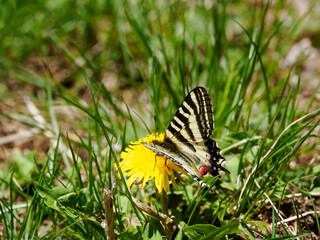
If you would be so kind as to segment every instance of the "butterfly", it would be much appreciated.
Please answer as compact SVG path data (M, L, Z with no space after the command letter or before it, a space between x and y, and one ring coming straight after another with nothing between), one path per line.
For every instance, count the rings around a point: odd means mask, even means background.
M202 87L197 87L190 92L184 100L178 109L170 123L165 133L165 137L163 141L154 141L151 143L141 143L146 147L159 155L164 157L183 169L195 180L199 183L201 188L208 188L213 192L208 185L201 177L209 173L213 176L219 175L219 171L230 173L228 170L221 166L221 164L225 159L220 154L220 149L211 137L214 127L213 111L211 101L206 89Z

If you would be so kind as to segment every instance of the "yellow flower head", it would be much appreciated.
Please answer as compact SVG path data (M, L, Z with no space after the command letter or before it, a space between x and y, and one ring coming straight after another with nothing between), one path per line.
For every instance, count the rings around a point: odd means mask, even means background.
M169 191L169 176L175 188L177 185L174 178L174 170L184 172L181 168L171 162L164 157L158 155L154 152L141 144L141 142L151 143L156 140L157 141L163 141L165 134L160 132L160 134L156 133L156 135L152 134L147 135L147 137L140 138L138 141L132 142L130 144L120 155L121 158L120 167L124 174L129 177L126 183L129 188L135 180L138 179L142 180L142 188L144 188L147 182L155 178L155 185L159 192L163 190L167 192Z

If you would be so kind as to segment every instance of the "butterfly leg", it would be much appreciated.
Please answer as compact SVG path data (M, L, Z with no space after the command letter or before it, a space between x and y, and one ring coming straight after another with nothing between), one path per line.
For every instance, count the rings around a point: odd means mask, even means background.
M168 161L166 157L165 159L165 165L168 169L169 168L167 164L167 160Z

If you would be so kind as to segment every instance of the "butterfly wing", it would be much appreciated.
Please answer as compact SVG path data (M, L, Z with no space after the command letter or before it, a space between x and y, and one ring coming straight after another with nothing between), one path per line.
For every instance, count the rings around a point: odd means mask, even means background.
M178 109L167 129L165 134L165 138L163 142L153 142L152 144L142 143L145 146L158 154L163 156L177 165L183 168L194 180L198 181L201 187L210 187L200 178L207 172L209 172L215 176L219 174L219 170L228 171L219 164L219 159L224 159L219 153L220 150L217 146L215 141L210 138L211 137L214 126L213 114L211 101L205 88L201 87L197 87L189 93Z
M202 142L210 138L213 130L214 126L213 114L211 101L205 88L201 87L197 87L189 93L178 109L175 115L169 125L166 131L166 137L174 141L176 140L182 142L186 143L188 142L193 143L198 142Z
M189 93L178 109L175 115L167 128L165 141L176 143L178 150L186 156L198 171L204 166L213 175L219 175L219 168L225 170L218 163L223 157L219 154L220 150L217 146L215 141L210 138L214 127L214 124L212 106L210 98L205 88L201 87L197 87Z

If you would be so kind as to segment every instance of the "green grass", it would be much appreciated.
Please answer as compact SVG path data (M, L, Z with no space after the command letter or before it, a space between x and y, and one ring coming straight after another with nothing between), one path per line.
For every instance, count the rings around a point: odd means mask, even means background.
M316 1L312 2L305 13L299 15L299 8L279 0L274 5L241 1L196 1L93 1L74 2L64 0L60 1L7 1L0 5L0 77L6 81L0 82L0 130L4 133L11 132L9 123L16 127L17 132L25 130L33 135L25 140L32 146L19 143L20 137L1 145L0 196L0 239L105 239L113 235L120 239L234 239L241 237L248 239L317 239L320 234L319 213L319 115L319 69L308 74L308 52L302 52L291 65L284 60L291 48L304 38L310 39L310 49L319 49L320 6ZM178 107L188 92L197 86L205 86L213 102L215 125L213 137L218 143L226 159L225 167L232 173L217 179L209 177L205 180L220 192L215 196L203 190L189 177L184 176L177 189L173 188L166 194L157 194L153 180L143 190L139 184L127 189L123 179L116 177L115 166L120 160L120 153L130 143L149 133L164 132ZM107 219L115 225L109 231L100 224ZM295 221L298 231L287 228ZM282 221L292 216L297 216L296 220L288 222ZM316 82L315 87L310 90L305 85Z

